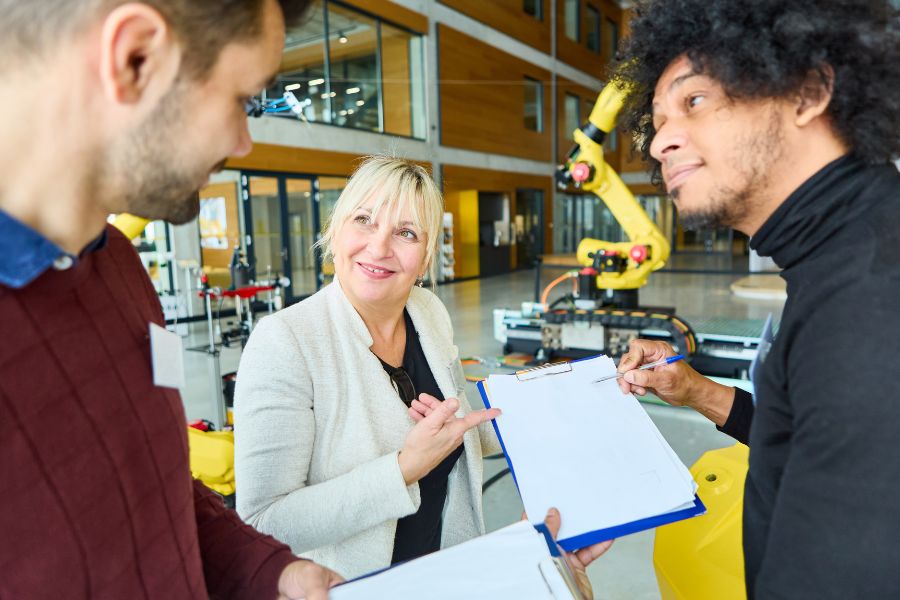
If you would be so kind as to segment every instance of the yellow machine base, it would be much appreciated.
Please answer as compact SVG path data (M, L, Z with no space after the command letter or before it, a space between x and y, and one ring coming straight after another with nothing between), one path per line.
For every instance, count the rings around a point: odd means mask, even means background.
M746 600L742 545L742 514L744 483L748 466L749 448L741 443L730 447L705 453L690 470L699 487L698 494L708 509L705 515L677 522L658 528L655 536L654 565L662 600Z
M234 436L233 431L218 431L204 432L188 426L188 435L190 458L190 468L193 477L200 480L211 489L224 496L229 496L235 493L234 465Z

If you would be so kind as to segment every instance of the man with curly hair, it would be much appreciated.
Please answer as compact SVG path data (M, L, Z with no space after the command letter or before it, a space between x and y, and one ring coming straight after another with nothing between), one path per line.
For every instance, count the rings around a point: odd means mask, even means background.
M743 539L747 589L749 598L900 598L900 522L896 510L900 489L900 303L900 174L892 163L900 154L900 26L897 9L886 0L825 0L813 3L796 0L652 0L639 3L616 76L632 89L625 120L687 226L730 226L751 236L750 247L779 264L789 292L778 335L755 374L755 396L709 381L681 362L651 371L632 371L636 366L672 354L671 346L657 342L637 341L620 363L623 390L643 394L649 389L671 404L692 406L726 432L751 447L744 502Z

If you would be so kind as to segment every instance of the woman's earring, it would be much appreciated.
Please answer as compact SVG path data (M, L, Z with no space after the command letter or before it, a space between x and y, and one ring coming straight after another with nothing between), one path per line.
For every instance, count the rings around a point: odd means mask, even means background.
M419 287L423 287L424 285L424 275L421 275L417 277L415 284Z

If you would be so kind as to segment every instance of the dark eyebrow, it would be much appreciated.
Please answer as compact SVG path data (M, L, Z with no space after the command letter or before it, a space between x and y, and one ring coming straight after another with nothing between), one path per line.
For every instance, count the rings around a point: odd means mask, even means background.
M693 77L701 75L702 74L695 71L692 71L680 76L675 78L671 83L665 93L670 93L672 90L681 85L687 80ZM655 115L657 103L653 102L651 106L651 117Z
M693 71L675 78L672 82L669 87L669 91L678 86L682 85L686 80L700 75L701 74Z

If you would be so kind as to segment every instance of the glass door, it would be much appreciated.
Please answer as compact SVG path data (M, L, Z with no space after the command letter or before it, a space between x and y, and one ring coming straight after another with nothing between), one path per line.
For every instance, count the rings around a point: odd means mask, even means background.
M517 259L517 268L532 268L536 263L538 256L543 254L543 204L544 192L539 189L518 189L516 193L516 213L514 222Z
M277 177L245 175L241 178L244 190L246 229L247 259L251 267L254 279L270 279L285 273L284 262L285 256L282 232L283 226L281 203L280 183Z
M313 246L316 240L317 225L316 196L315 182L310 179L286 178L285 185L287 212L288 259L290 264L290 273L292 297L298 299L314 293L318 288L318 274L319 268Z
M570 254L575 253L582 239L589 238L613 242L625 241L627 237L602 199L593 194L560 194L556 196L554 204L554 253Z
M339 197L347 183L347 178L343 177L319 177L317 180L320 201L319 204L319 221L320 225L318 231L322 232L330 220L335 206ZM320 285L330 282L334 276L334 267L333 262L321 262L320 281ZM321 253L317 255L321 258Z
M272 280L285 274L291 282L285 289L285 299L287 303L293 303L318 290L320 267L317 254L313 253L312 248L318 230L317 189L313 178L288 175L273 175L244 172L241 177L242 193L244 204L245 237L247 257L255 280Z
M576 223L575 214L575 196L567 194L558 193L554 200L553 231L553 252L556 254L567 254L574 253L577 246L575 239L575 227Z

